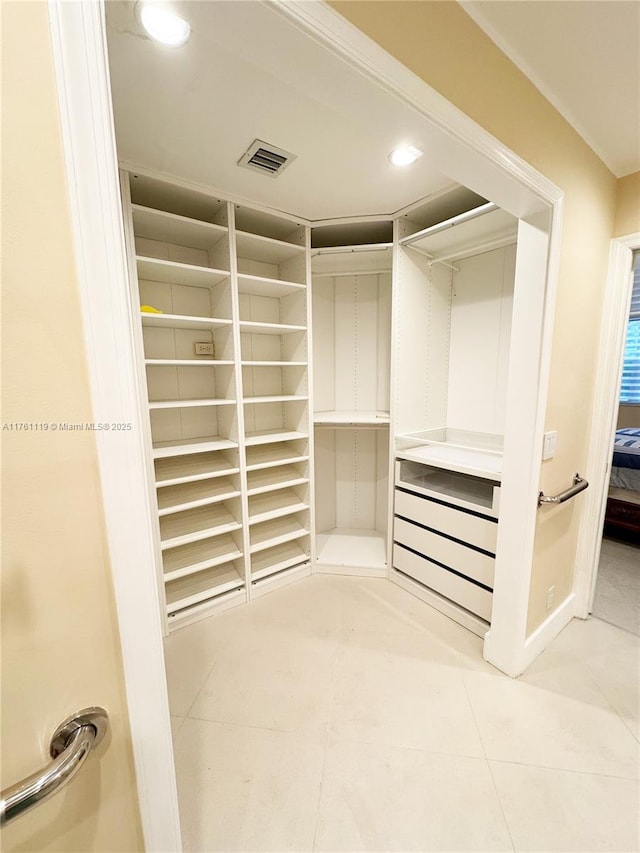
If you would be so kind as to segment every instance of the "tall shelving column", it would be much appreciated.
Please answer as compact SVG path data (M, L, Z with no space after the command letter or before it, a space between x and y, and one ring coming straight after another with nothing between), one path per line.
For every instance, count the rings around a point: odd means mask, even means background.
M246 600L239 451L238 410L229 228L226 202L147 178L131 175L122 179L134 305L141 305L138 344L140 360L140 381L149 401L148 462L162 592L168 627L181 625L214 611Z
M389 473L391 266L391 243L321 247L313 256L314 422L315 442L315 499L316 567L318 571L385 577L388 563Z
M253 597L311 572L309 468L309 407L307 311L308 291L308 227L288 219L236 205L234 233L237 259L237 284L239 308L239 331L242 380L244 471L246 477L247 533L251 585L249 594Z

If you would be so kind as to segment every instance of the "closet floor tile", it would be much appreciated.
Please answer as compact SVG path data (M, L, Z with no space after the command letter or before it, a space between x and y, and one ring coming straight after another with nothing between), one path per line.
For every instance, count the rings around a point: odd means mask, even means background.
M336 666L335 687L330 726L331 732L342 739L476 757L484 757L483 749L467 696L461 672L454 668L432 663L433 652L431 640L420 636L359 632L351 638Z
M620 851L626 853L640 849L640 792L637 781L611 777L497 762L491 762L491 768L516 851L561 851L565 853L580 853L600 851Z
M310 851L312 847L323 764L324 742L273 731L187 719L182 728L175 752L184 851Z
M469 851L494 851L513 850L486 760L431 754L424 752L370 744L357 744L334 740L327 751L314 850L319 851Z
M190 717L291 732L326 732L332 693L332 682L335 660L340 648L335 640L306 637L300 632L281 627L246 625L242 635L215 661L203 687L189 713Z
M545 767L636 778L640 771L640 747L630 731L583 666L549 666L542 657L533 665L528 673L514 680L500 674L492 675L466 673L464 678L473 711L488 758Z
M235 615L229 611L213 618L206 619L172 632L164 641L164 650L170 709L172 715L179 716L186 715L203 685L214 662L238 629L240 620L231 618Z

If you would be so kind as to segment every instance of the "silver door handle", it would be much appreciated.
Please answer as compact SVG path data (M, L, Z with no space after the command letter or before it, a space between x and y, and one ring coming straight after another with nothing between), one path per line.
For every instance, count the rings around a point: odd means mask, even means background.
M1 792L0 797L0 826L3 826L51 797L73 778L84 763L90 752L102 742L109 728L108 714L103 708L97 707L86 708L63 721L56 729L50 741L50 755L53 760L43 769Z
M540 492L538 498L538 508L543 504L557 504L564 503L578 494L588 488L589 482L577 473L574 476L572 486L555 496L547 496Z

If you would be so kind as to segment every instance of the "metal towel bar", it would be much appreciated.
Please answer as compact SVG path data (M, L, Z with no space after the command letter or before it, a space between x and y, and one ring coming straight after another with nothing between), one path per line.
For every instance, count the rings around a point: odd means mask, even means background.
M101 707L89 707L68 718L56 728L50 742L50 755L53 760L43 769L1 792L0 797L0 826L3 826L51 797L73 778L84 763L91 751L99 745L106 735L109 726L108 713Z
M589 484L587 480L583 478L577 473L574 476L572 486L555 496L547 496L540 492L538 498L538 507L544 504L560 504L569 500L581 492L587 489Z

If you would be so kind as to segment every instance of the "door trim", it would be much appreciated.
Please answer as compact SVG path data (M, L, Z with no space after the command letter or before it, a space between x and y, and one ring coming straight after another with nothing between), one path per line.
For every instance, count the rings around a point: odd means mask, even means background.
M617 422L619 391L622 373L626 329L628 321L632 286L632 252L640 249L640 232L611 240L608 272L603 303L594 398L592 426L587 461L587 474L591 487L585 495L586 499L580 528L574 584L576 617L587 619L592 607L599 564L615 430Z
M155 575L153 541L141 423L144 413L136 382L132 310L128 296L128 278L105 39L104 10L101 3L50 0L49 11L76 260L94 423L132 424L132 431L95 431L107 537L122 654L127 704L143 834L146 850L176 853L182 849L181 842L158 592Z
M539 455L547 397L563 192L324 3L277 2L271 6L326 47L426 117L433 127L433 155L445 170L521 219L521 234L531 253L537 251L536 286L525 298L519 312L534 309L529 315L528 351L517 341L514 363L526 366L531 382L525 408L520 410L515 381L510 384L510 428L522 427L520 437L505 454L505 483L511 483L504 538L513 540L495 565L502 589L494 604L493 627L485 643L485 657L510 676L521 673L525 654L527 612L536 519L535 505L540 473ZM64 0L49 0L50 17L89 371L95 421L140 423L146 415L135 384L133 328L128 288L108 65L103 2L69 3ZM153 546L141 429L127 434L96 433L107 531L123 657L126 692L146 850L179 851L180 835L157 588L153 567ZM538 390L532 403L530 389Z

